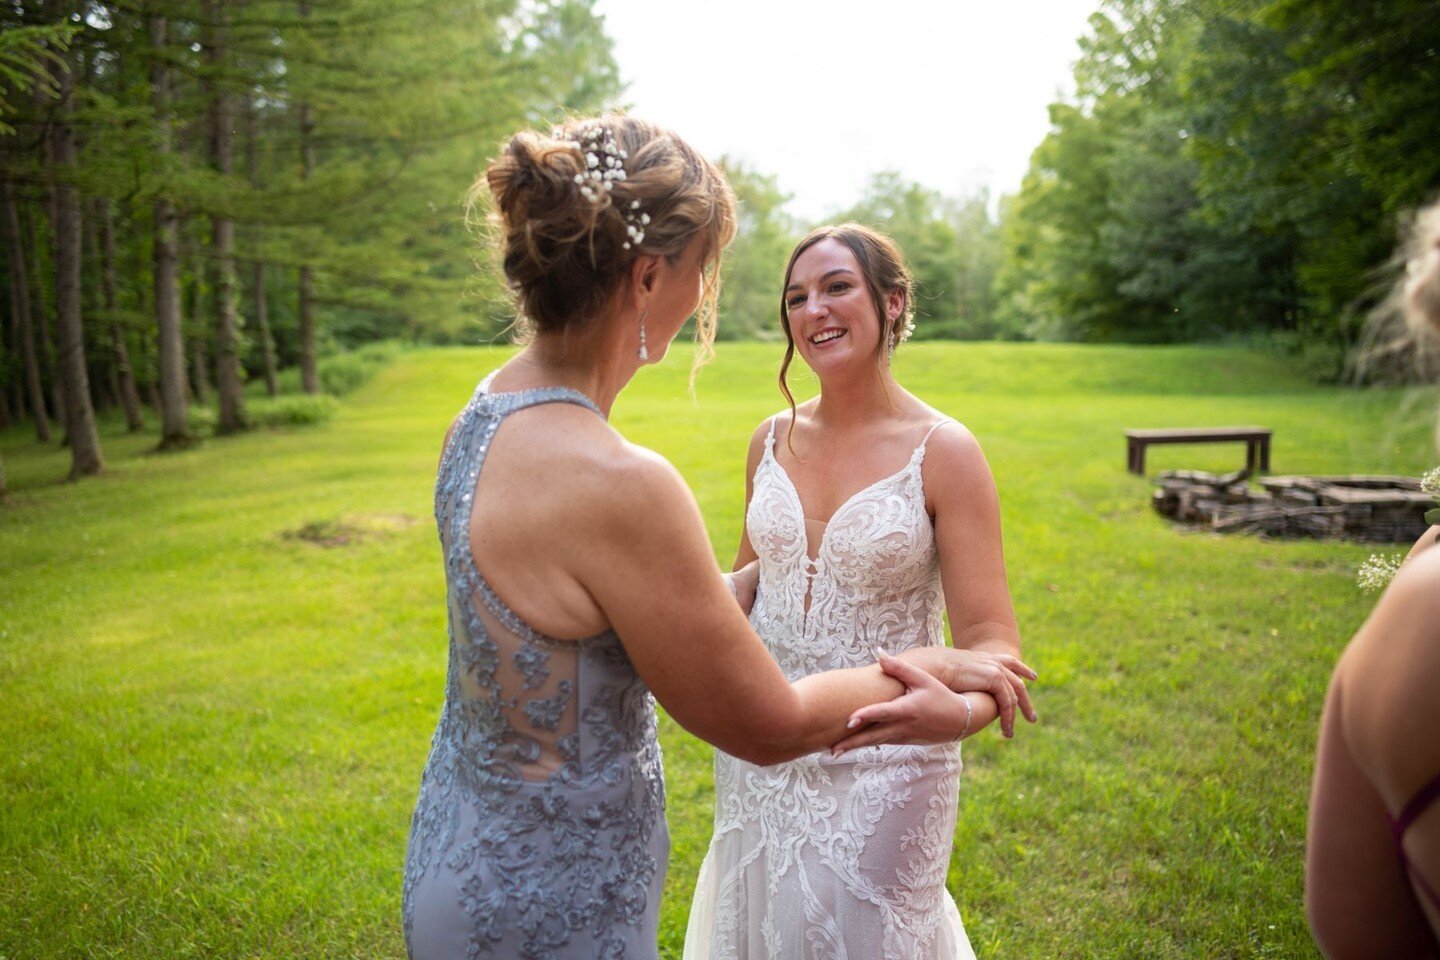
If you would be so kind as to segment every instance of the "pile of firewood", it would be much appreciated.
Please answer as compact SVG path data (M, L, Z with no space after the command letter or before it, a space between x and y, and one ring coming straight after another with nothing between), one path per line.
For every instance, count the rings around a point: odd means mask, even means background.
M1151 503L1159 513L1177 521L1226 532L1242 531L1277 537L1339 538L1375 542L1411 542L1428 529L1423 516L1436 502L1420 489L1419 481L1410 478L1362 476L1340 477L1277 476L1261 478L1258 491L1248 484L1249 471L1220 475L1196 471L1173 471L1162 474Z

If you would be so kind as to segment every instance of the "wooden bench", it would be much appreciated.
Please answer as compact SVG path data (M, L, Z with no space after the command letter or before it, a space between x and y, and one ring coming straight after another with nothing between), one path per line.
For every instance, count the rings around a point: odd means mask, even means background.
M1127 469L1133 474L1144 475L1145 448L1153 444L1198 443L1214 443L1240 441L1246 442L1246 469L1251 472L1268 472L1270 468L1270 445L1272 430L1260 427L1230 427L1224 428L1127 430Z

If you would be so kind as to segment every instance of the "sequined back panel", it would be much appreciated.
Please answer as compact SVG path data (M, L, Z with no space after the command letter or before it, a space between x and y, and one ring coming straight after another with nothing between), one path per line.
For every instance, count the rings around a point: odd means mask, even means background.
M617 636L611 631L578 641L549 637L529 625L498 596L481 572L485 559L472 556L469 529L475 497L521 497L525 491L501 491L479 481L486 456L506 416L537 404L561 402L596 408L584 395L560 388L489 394L486 381L460 415L442 459L435 490L435 512L445 561L449 618L449 655L445 699L422 779L406 857L402 910L408 952L413 959L501 957L546 958L655 957L660 892L668 853L662 770L652 696L636 674Z

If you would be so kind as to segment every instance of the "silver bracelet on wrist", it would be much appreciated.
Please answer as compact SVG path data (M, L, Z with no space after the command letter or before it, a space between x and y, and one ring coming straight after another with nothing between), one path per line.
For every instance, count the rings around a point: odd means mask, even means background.
M961 732L956 739L963 740L967 735L973 716L973 706L965 694L959 694L960 699L965 703L967 710L966 720Z

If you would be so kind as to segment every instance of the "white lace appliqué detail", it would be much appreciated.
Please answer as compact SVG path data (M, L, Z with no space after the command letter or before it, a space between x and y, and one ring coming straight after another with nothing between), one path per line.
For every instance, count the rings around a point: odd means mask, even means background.
M953 840L961 763L958 744L935 747L886 746L863 749L834 760L824 753L769 767L756 766L715 751L715 835L699 876L685 947L685 960L871 960L969 960L974 956L945 883ZM924 440L901 470L856 493L830 518L812 560L800 496L774 454L773 426L756 472L746 521L750 540L760 559L760 587L750 621L791 680L826 670L871 664L880 646L894 653L914 646L943 645L943 594L932 522L926 513L921 478Z

